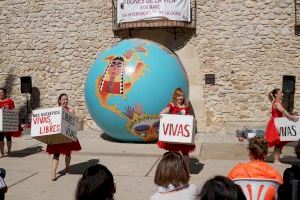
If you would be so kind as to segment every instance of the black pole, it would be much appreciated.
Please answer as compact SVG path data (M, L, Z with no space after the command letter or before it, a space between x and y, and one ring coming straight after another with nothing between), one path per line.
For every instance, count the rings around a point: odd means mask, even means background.
M29 111L29 106L28 99L28 95L26 92L26 124L30 123L29 122L29 115L28 117Z

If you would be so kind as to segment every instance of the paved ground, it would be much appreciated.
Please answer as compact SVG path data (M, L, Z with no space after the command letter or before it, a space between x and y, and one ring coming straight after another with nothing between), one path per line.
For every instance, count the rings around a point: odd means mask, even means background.
M64 176L59 177L57 181L50 181L51 157L44 152L45 145L27 135L13 141L13 148L14 152L8 157L0 158L0 167L7 169L7 174L6 181L9 187L9 191L6 195L6 200L50 200L57 199L70 200L74 199L74 194L77 183L83 172L87 167L93 164L100 163L104 164L112 171L116 183L117 191L115 196L117 200L139 200L148 199L155 190L153 179L156 167L161 155L164 151L158 148L155 143L149 144L125 143L113 141L99 132L86 129L78 133L79 140L83 148L82 151L73 153L72 157L70 173ZM226 175L233 166L240 162L244 162L248 159L246 147L248 142L239 143L233 135L203 134L200 133L196 135L196 142L197 148L191 155L190 164L191 178L191 182L200 187L206 179L215 175ZM292 147L289 146L284 149L283 153L285 156L282 160L288 163L296 159ZM64 159L62 156L59 166L58 171L64 169ZM289 164L281 166L274 166L282 172Z

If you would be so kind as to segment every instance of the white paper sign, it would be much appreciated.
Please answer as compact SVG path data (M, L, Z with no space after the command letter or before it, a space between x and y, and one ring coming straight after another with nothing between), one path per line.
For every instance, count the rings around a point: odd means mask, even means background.
M194 144L194 134L195 136L194 129L194 117L191 115L182 115L166 114L162 114L162 118L160 119L159 136L159 140L162 141L172 143Z
M77 135L76 133L78 124L78 120L74 113L68 112L64 110L62 113L62 127L61 132L66 134L67 136L71 138L75 141L77 140Z
M6 187L7 187L7 186L3 178L1 176L0 179L0 190Z
M13 132L18 131L19 127L19 119L18 112L17 110L1 109L0 110L0 132Z
M300 121L294 122L290 120L285 117L274 118L275 125L280 135L280 141L298 141L300 137Z
M186 21L191 22L190 11L190 0L117 0L117 23L129 22L147 20L164 19L180 21Z
M31 137L36 139L47 144L55 144L72 142L77 140L76 129L78 121L76 116L74 114L67 111L61 107L53 107L55 108L50 108L35 110L32 112L31 129Z

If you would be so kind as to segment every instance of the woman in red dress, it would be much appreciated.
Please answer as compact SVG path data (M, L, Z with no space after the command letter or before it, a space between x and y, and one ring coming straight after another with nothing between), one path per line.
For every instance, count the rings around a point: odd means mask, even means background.
M275 146L274 149L274 164L280 164L280 156L282 149L285 144L285 142L281 142L279 134L277 129L275 125L274 118L286 116L289 120L296 121L298 120L298 116L290 114L284 108L281 103L283 96L283 95L282 91L278 88L276 88L269 93L269 99L272 103L272 115L267 125L266 130L265 136L269 147Z
M78 140L77 141L69 143L55 144L47 145L46 152L50 153L48 154L53 154L52 165L52 181L55 181L56 179L56 171L58 166L60 153L65 155L65 166L64 173L68 173L71 159L71 151L77 151L81 150L81 146ZM63 107L65 109L70 112L75 112L70 108L68 106L68 98L67 94L63 93L62 95L61 93L58 99L58 105Z
M178 88L174 91L171 102L167 105L167 107L162 110L160 114L171 114L186 115L190 114L190 108L189 110L188 102L185 101L184 92L181 88ZM186 164L187 168L189 168L189 153L191 152L195 149L195 145L181 144L166 143L162 141L158 141L157 144L160 148L171 151L181 152L183 156L185 164Z
M5 145L4 140L4 136L6 137L7 143L7 154L9 154L11 150L12 144L12 137L20 137L21 135L21 130L20 130L16 132L0 132L0 158L4 157L4 147ZM4 88L0 88L0 108L7 109L13 109L15 108L14 101L10 98L6 98L6 89Z

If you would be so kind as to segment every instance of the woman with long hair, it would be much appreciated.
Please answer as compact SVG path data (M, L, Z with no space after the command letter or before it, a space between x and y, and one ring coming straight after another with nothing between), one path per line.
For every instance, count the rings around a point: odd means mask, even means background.
M282 105L283 93L280 88L275 88L269 93L268 97L272 104L272 115L268 123L266 128L265 135L269 147L275 146L274 147L274 154L273 152L274 158L274 164L280 164L280 156L282 149L285 144L285 143L280 141L280 138L279 133L275 125L274 119L278 117L282 117L284 116L290 120L295 121L299 120L297 116L289 113Z
M167 107L162 110L160 114L169 114L186 115L190 114L190 109L188 103L185 98L184 93L184 91L180 88L176 88L174 92L173 93L171 101L167 106ZM158 141L157 145L161 148L166 150L171 151L181 152L183 156L185 164L186 164L188 169L189 169L189 153L191 152L195 149L195 145L183 144L179 144L167 143L162 141Z

